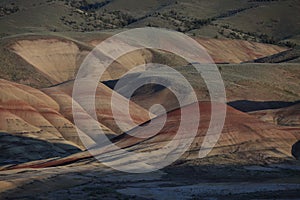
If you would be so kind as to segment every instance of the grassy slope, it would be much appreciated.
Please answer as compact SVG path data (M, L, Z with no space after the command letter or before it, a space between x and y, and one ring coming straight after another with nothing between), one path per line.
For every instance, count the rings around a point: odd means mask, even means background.
M266 34L269 38L273 37L278 40L289 40L295 43L299 42L300 29L299 26L299 12L300 4L298 0L274 1L267 1L227 0L225 4L224 1L220 0L211 1L207 0L184 0L180 1L170 0L165 0L161 1L153 0L142 1L134 0L125 1L121 0L115 0L108 3L95 9L83 10L85 9L77 10L84 4L78 3L71 4L66 0L37 0L31 1L27 0L21 1L3 0L0 4L3 7L9 7L13 1L19 7L19 11L11 14L0 17L0 36L12 35L17 33L55 31L59 32L80 31L88 32L86 31L102 30L112 28L141 27L149 25L181 30L191 34L201 34L210 37L233 37L227 34L220 34L220 31L234 32L238 35L249 32L259 34ZM216 17L213 21L202 26L193 25L193 22L199 20L205 20ZM97 2L103 2L103 0L88 0L89 5ZM126 21L127 17L135 20L132 22ZM259 36L249 38L258 40Z
M60 21L59 17L70 12L70 10L64 6L59 2L54 4L48 3L45 1L18 1L20 2L15 4L20 7L20 11L0 18L0 24L2 35L10 35L20 33L34 32L47 31L52 31L56 29L63 31L68 29L68 27L63 25Z
M299 13L300 7L300 2L291 0L292 1L283 1L271 2L267 4L263 4L256 8L250 9L233 16L226 18L218 20L216 24L227 24L231 27L247 32L264 33L277 39L283 39L295 38L299 37L300 31L299 25L300 17ZM260 17L253 17L258 16Z

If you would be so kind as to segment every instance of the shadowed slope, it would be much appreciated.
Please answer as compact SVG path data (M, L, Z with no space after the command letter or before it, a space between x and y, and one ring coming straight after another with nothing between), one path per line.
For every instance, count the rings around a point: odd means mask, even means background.
M2 165L13 164L23 163L35 160L39 160L44 159L56 157L63 157L80 151L81 150L69 144L57 143L50 142L43 140L21 136L18 136L6 133L0 133L0 150L1 148L0 162Z

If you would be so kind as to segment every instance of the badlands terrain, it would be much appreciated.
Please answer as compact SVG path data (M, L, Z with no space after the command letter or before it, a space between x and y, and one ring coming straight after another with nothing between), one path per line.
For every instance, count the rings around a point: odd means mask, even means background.
M15 1L5 0L0 2L0 190L0 199L300 199L300 187L300 97L299 2L295 0L261 1L201 1L186 0L182 1L165 0L161 1L148 0L144 2L115 0L110 1L30 0ZM185 33L205 48L216 64L224 82L227 103L220 105L211 101L205 82L189 62L179 56L159 49L145 49L133 51L116 59L100 78L95 95L95 117L81 103L74 100L72 96L77 73L86 56L100 43L109 37L124 30L144 26L166 28ZM138 66L149 63L157 63L170 66L186 78L194 89L197 100L189 93L182 91L186 105L182 106L169 88L182 89L185 85L178 79L163 85L150 83L138 88L131 96L127 96L131 85L137 84L139 80L156 81L157 72L144 69L124 74ZM212 105L226 108L226 117L219 140L206 157L199 158L210 123L212 115ZM177 160L157 171L145 173L129 173L116 170L108 166L125 167L131 171L148 170L160 159L167 160L177 155L178 151L164 152L164 146L173 141L180 143L190 140L191 144ZM93 124L102 129L102 134L117 146L127 151L137 153L149 153L151 162L142 157L130 157L107 146L100 146L94 133L95 127L87 122L84 126L77 126L73 113L73 108L85 119L92 119ZM180 138L175 137L184 113L190 113L185 119L186 125ZM159 73L160 78L171 78L177 75L172 72ZM112 107L118 111L122 123L115 122ZM129 123L125 109L128 105L133 123ZM126 84L116 87L119 80L125 80ZM200 113L199 119L192 114L199 109ZM162 114L162 107L152 107L156 104L162 105L166 113ZM162 128L152 133L165 120ZM114 105L110 104L113 95L115 99ZM148 134L152 135L147 138L141 137ZM196 123L196 133L192 134ZM224 114L219 108L219 115Z

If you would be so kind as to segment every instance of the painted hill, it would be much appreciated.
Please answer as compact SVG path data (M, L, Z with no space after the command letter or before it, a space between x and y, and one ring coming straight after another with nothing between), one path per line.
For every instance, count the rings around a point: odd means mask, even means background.
M1 130L11 134L15 134L35 138L52 142L59 142L63 143L69 141L75 146L80 146L83 148L77 134L76 127L68 120L64 118L64 116L59 113L59 105L51 98L39 90L15 83L3 80L1 80L1 105Z
M252 164L263 164L277 162L278 159L288 159L292 157L291 152L292 145L297 141L297 137L293 134L282 130L275 125L263 122L254 117L236 110L228 106L227 109L227 115L224 128L220 138L216 145L208 155L208 157L202 160L198 158L199 151L208 127L210 121L211 109L210 110L211 102L199 102L187 106L180 109L173 110L167 114L167 121L163 128L156 134L149 138L145 139L138 137L147 134L153 134L152 132L165 116L158 117L152 120L151 125L142 129L134 129L117 137L113 140L116 145L130 151L137 152L153 152L157 151L167 144L176 135L178 128L181 115L180 112L188 112L193 113L195 110L195 106L199 106L201 114L200 119L200 123L197 134L194 140L186 153L181 157L180 162L208 163L212 164L218 160L219 164ZM25 163L20 165L8 167L11 169L32 167L35 168L55 166L65 164L92 157L88 152L82 152L64 158L32 163ZM110 151L110 148L104 148L93 151L100 157L109 163L121 165L125 164L131 167L139 168L143 161L143 158L128 160L128 157L122 157L118 152ZM195 117L191 114L187 122L191 124L195 124ZM190 137L188 130L180 138L184 140ZM152 154L155 162L157 154ZM159 156L173 156L168 154Z
M41 87L49 86L74 79L77 71L84 58L96 44L103 40L104 34L107 38L107 33L99 33L97 37L103 39L93 39L89 41L83 42L78 41L68 38L56 36L44 36L40 35L30 36L20 36L4 40L1 49L4 57L0 69L2 73L1 77L7 79L21 83ZM196 38L196 40L208 50L208 52L217 63L239 63L275 54L286 50L286 48L264 44L239 40L223 40L203 38ZM117 79L129 70L136 66L150 62L165 64L172 66L183 66L187 63L179 57L166 52L144 49L146 50L135 51L121 57L108 68L101 78L101 81ZM38 78L30 78L29 73L36 73ZM79 39L83 41L88 40L89 36L88 34Z
M229 157L233 156L237 158L236 162L249 162L247 161L268 162L268 158L277 157L291 157L291 147L297 139L293 134L280 130L275 126L261 121L249 115L236 110L228 106L225 124L219 141L208 156L211 157L221 157L225 155ZM127 135L119 136L120 140L117 144L123 146L134 146L131 148L139 152L148 151L152 151L160 148L173 138L177 131L179 125L175 122L180 121L180 109L168 112L167 121L163 129L157 134L149 139L138 139L129 135L139 136L151 131L161 119L158 117L153 122L153 126L147 127L144 130L136 132L135 129L131 130ZM210 121L210 109L211 103L207 102L200 102L182 108L182 110L192 113L195 109L194 106L199 106L200 112L200 124L196 138L186 154L182 159L197 159L200 148L201 145ZM191 114L190 123L192 124L195 119ZM189 131L187 131L183 138L189 137Z
M83 132L79 130L80 138L73 121L72 110L72 100L71 96L73 83L66 83L55 87L43 89L43 91L19 84L0 79L0 131L5 134L2 138L5 142L16 141L15 145L20 144L20 148L16 148L16 153L24 147L28 153L17 159L32 160L34 156L36 160L41 159L46 157L39 156L38 149L44 145L53 147L58 156L67 155L75 151L84 150L85 148L82 144L81 139L88 143L93 145L94 141L90 137ZM98 102L96 106L98 115L99 125L108 137L116 136L120 131L115 124L110 107L110 97L113 91L104 85L100 84L97 94ZM137 105L133 103L130 106L132 112L131 114L136 123L139 124L149 120L149 112ZM119 110L122 111L122 107L127 100L119 94L118 98L119 102ZM78 111L86 113L79 104L75 104ZM127 130L134 128L127 125ZM11 142L9 146L15 144ZM104 124L108 125L107 128ZM23 142L20 141L24 138Z
M111 102L111 98L113 91L102 83L99 83L97 88L96 95L96 110L98 121L106 127L108 127L105 132L108 134L111 133L115 133L119 134L123 132L119 129L117 125L114 121L114 118L112 113ZM71 121L73 121L73 117L71 111L72 101L73 81L68 81L70 82L63 83L53 87L42 89L43 91L58 102L61 108L61 112L64 113L65 117ZM130 112L132 118L136 124L140 124L144 122L149 120L149 112L138 105L130 101ZM117 108L121 114L123 109L126 105L127 99L122 96L117 94L118 101ZM124 124L123 123L123 127L126 131L135 128L128 125Z
M38 39L36 40L22 40L15 43L12 47L13 51L20 56L44 75L49 80L54 84L60 83L68 80L73 79L76 74L78 68L87 51L80 51L78 46L74 42L55 39Z
M299 61L300 29L299 0L193 0L126 0L0 0L0 194L0 199L35 199L41 197L45 199L137 199L196 199L298 199L300 186L299 150L300 112L300 66ZM128 53L114 62L101 78L96 91L95 104L96 109L95 126L85 120L93 118L84 109L84 105L72 100L72 91L77 70L86 56L100 41L123 30L144 26L166 28L187 34L205 47L217 65L224 81L228 103L226 121L220 138L206 158L199 158L211 117L211 104L206 86L200 75L179 56L156 49L145 49ZM147 74L144 69L122 76L135 66L149 63L158 63L170 66L189 80L200 102L195 102L190 93L184 91L184 82L175 78L164 86L148 83L136 90L131 97L125 95L130 89L130 84L136 84L140 78L156 81L157 73ZM129 174L115 170L96 160L81 142L83 138L100 160L112 165L126 167L134 172L150 168L160 160L166 161L183 150L184 141L192 140L192 144L179 159L167 167L152 173L140 174ZM129 157L107 146L100 148L95 144L98 135L94 127L101 127L105 135L116 145L130 152L150 154L150 161L143 155ZM178 109L178 102L168 87L182 89L183 99L188 105ZM115 123L111 108L111 96L116 93L116 101L113 106L120 112L122 129ZM183 134L176 138L183 112L188 114ZM74 122L73 111L74 107L83 121L84 127L77 127ZM129 100L130 114L136 125L129 124L124 108ZM162 104L167 111L166 115L154 116L164 111L161 107L148 111L154 104ZM173 139L180 147L176 151L165 146ZM117 89L113 88L120 78L125 78L127 82ZM177 77L171 73L158 73L160 78ZM196 138L192 134L193 126L198 123ZM155 131L165 119L166 123L161 130ZM200 119L192 114L200 108Z
M276 54L283 51L287 50L287 48L274 45L252 42L241 40L218 39L208 38L203 37L199 36L200 37L194 37L195 40L206 49L209 54L213 59L217 63L239 63L252 60L270 55ZM94 39L88 42L94 46L99 44L104 39ZM133 55L129 57L142 57L137 55ZM141 54L145 56L146 53L141 52ZM164 52L159 52L162 53Z

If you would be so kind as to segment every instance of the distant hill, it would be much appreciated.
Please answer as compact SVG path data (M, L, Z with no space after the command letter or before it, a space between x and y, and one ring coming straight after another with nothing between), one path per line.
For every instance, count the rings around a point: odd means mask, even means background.
M28 32L85 32L112 29L128 28L150 26L167 28L176 30L193 35L204 35L209 37L230 38L240 39L270 43L282 43L283 45L292 46L299 44L300 32L300 27L298 23L300 20L300 2L296 0L228 0L225 2L221 0L185 0L181 1L173 0L147 0L143 1L135 0L86 0L82 1L78 0L19 0L15 1L11 0L4 0L0 2L0 35L1 37Z
M1 40L0 47L0 77L12 81L38 88L46 87L74 79L78 69L86 56L93 48L112 33L100 32L96 32L92 34L82 33L76 35L64 36L61 34L51 34L47 35L43 34L25 34L9 37ZM238 63L250 61L286 51L287 48L272 45L240 40L218 39L198 37L193 38L205 47L210 55L216 63ZM186 61L180 57L173 54L153 49L146 49L132 52L121 57L116 61L112 65L103 75L101 79L103 81L118 79L126 72L133 67L147 63L160 63L175 67L187 65ZM30 75L35 73L35 77Z

